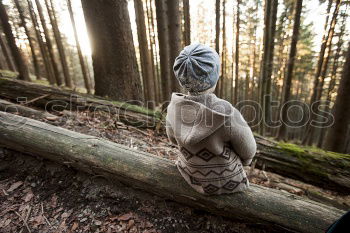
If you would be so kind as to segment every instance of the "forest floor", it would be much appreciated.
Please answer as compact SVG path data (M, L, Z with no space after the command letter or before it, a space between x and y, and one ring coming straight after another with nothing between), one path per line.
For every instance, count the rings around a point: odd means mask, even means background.
M0 232L273 232L274 229L262 229L256 225L247 225L180 205L172 201L137 190L115 181L109 181L102 177L89 175L68 167L15 152L0 149ZM166 136L157 134L154 130L136 128L116 121L114 117L101 112L92 113L83 111L71 113L66 112L58 113L57 118L37 119L42 121L78 132L104 138L127 146L131 148L151 153L171 160L175 160L179 152L175 146L169 143ZM350 209L350 195L345 196L269 172L247 167L247 171L251 182L261 185L285 191L344 209Z

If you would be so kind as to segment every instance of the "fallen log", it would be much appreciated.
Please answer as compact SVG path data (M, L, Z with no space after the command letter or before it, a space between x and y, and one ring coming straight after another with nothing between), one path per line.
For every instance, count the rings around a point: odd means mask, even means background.
M300 147L293 144L279 143L256 135L256 139L258 146L258 153L256 166L278 174L305 182L327 189L346 194L350 193L350 156L322 150L310 147ZM104 111L115 115L122 122L135 126L156 129L160 134L164 133L164 124L161 113L143 109L137 106L118 102L112 102L105 99L61 89L7 78L0 78L0 97L6 98L15 101L20 97L27 98L31 105L54 111L61 111L65 109L72 111L87 109L91 111Z
M287 193L255 185L245 192L219 196L205 196L193 191L181 177L172 161L154 156L150 154L134 150L129 148L103 139L74 132L38 121L8 113L0 112L0 146L21 152L36 155L80 169L90 173L102 175L125 183L168 198L186 204L217 214L249 223L271 226L286 230L304 232L324 232L328 226L342 215L344 211L312 201Z
M34 117L42 119L52 120L56 120L58 117L47 112L43 111L36 110L32 108L27 107L22 105L16 104L13 103L5 100L0 99L0 111L11 113L18 113L26 117Z
M52 87L13 79L4 77L0 77L0 97L6 99L12 100L15 102L28 103L31 105L39 107L51 112L59 112L65 110L74 111L89 110L93 112L96 111L103 111L116 116L121 121L134 126L142 128L155 128L160 120L162 115L158 112L157 112L135 105L135 102L129 103L113 101L86 94L79 93L69 90L64 90L57 87Z

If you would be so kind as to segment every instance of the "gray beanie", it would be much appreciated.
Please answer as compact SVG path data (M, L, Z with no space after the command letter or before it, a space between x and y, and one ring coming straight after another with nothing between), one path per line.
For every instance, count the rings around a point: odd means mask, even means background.
M179 82L181 86L191 93L196 93L205 91L215 86L219 78L220 66L220 60L218 55L216 51L209 47L205 45L199 44L193 44L188 46L187 46L181 51L179 55L175 60L173 68L175 75Z

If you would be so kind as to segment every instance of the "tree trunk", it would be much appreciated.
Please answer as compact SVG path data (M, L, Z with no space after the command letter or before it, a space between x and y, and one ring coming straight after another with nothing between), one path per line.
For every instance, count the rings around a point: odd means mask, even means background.
M176 78L172 68L176 57L178 56L181 50L181 33L179 5L179 0L166 0L167 5L168 19L168 29L169 47L170 67L170 71L172 82L172 92L176 92L180 90L180 86Z
M82 2L85 18L92 43L92 56L94 72L95 86L95 94L101 96L107 96L115 100L137 102L142 101L142 93L140 77L138 71L135 50L132 36L130 20L126 0L115 1L113 0L98 1L92 0L83 0Z
M146 94L145 100L150 103L146 104L151 108L155 108L156 93L155 91L154 74L152 71L152 63L150 51L148 45L145 20L145 15L143 7L143 3L142 0L134 0L134 4L136 20L138 37L140 54L141 66L143 81L144 86L144 90Z
M158 56L156 44L155 33L155 29L152 4L152 0L148 0L147 2L146 0L147 11L149 35L151 48L151 52L152 64L154 79L154 83L156 95L156 101L158 105L162 100L160 87L159 74Z
M218 54L220 54L220 23L220 0L216 0L215 9L216 24L215 29L216 29L215 44L215 49Z
M49 59L47 48L43 41L37 19L31 0L27 0L29 11L34 30L35 30L37 42L38 42L40 50L42 56L45 69L46 73L46 77L50 84L53 85L54 85L55 81L54 75L52 69Z
M12 61L7 47L5 43L2 38L2 34L0 31L0 46L4 55L7 65L9 70L14 71L16 71L15 66Z
M293 72L294 68L297 45L299 34L300 23L300 19L302 8L302 0L298 0L295 2L294 15L294 21L292 37L288 61L288 66L285 80L284 85L284 91L282 103L283 106L281 110L282 111L281 116L282 114L282 122L281 126L279 130L278 137L280 139L285 139L287 131L287 127L286 124L288 121L288 102L290 99L291 88Z
M167 12L165 1L161 1L155 0L156 10L157 23L158 37L159 49L160 63L161 77L162 91L163 101L167 101L171 99L170 98L172 90L171 85L171 70L169 62L170 56L169 58L168 31L168 22L167 15L166 10Z
M62 41L61 34L58 25L55 11L54 6L52 0L50 0L50 5L48 1L49 0L45 0L45 4L47 9L55 39L60 58L65 84L67 87L72 88L73 86L71 78L69 72L68 64L66 58L66 56L64 48Z
M240 24L240 0L237 0L236 19L236 29L235 34L236 38L235 45L235 85L234 102L232 103L237 104L239 100L238 99L239 75L239 48Z
M338 66L339 66L339 58L341 57L343 42L344 44L343 37L345 32L347 15L343 13L342 18L342 22L340 30L338 34L338 39L336 51L333 57L333 62L332 66L331 79L328 88L327 92L326 105L324 111L326 114L330 113L330 104L332 100L332 93L334 89L336 83ZM324 137L325 137L327 129L326 127L321 127L321 132L319 137L317 146L320 148L323 148ZM326 117L328 116L323 116Z
M87 73L87 69L82 52L79 40L75 22L74 15L71 3L71 0L67 0L67 4L69 12L72 25L74 33L74 36L77 48L79 58L80 66L81 64L81 69L85 86L86 89L88 94L92 93L90 81Z
M18 71L20 75L19 74L19 79L24 80L30 81L29 73L28 68L26 64L18 47L17 47L15 39L12 32L11 26L9 23L9 19L5 8L3 4L2 0L0 0L0 19L2 27L4 32L13 57Z
M271 9L270 30L270 34L269 39L270 37L269 46L268 57L266 74L266 83L264 101L263 109L264 119L266 123L266 124L263 125L263 132L265 135L266 131L270 128L268 126L270 125L272 121L271 110L271 105L272 91L271 93L272 86L271 77L273 72L274 56L274 46L276 26L277 17L278 5L278 0L273 0L271 4Z
M17 10L18 10L21 21L21 25L22 25L24 29L30 46L33 63L34 68L37 79L40 79L40 68L39 64L35 50L35 47L32 39L31 34L28 28L25 18L24 14L23 9L18 0L14 0Z
M346 56L346 60L343 69L342 77L340 82L336 100L333 108L334 118L334 123L331 128L330 128L326 138L325 149L341 153L345 152L346 148L345 149L348 128L350 123L350 104L349 106L350 100L350 44L349 42L348 49Z
M280 231L288 230L314 233L323 232L344 213L344 211L315 202L287 193L251 184L250 190L231 195L211 196L205 196L191 189L178 172L174 163L166 159L160 158L144 152L137 151L104 139L78 133L57 127L41 122L7 113L0 112L0 125L1 133L0 142L2 146L22 152L42 156L47 159L72 166L89 173L97 174L122 181L152 193L163 195L181 203L194 206L216 214L237 219L246 223L258 223L264 226L270 226L274 222L274 227Z
M318 58L318 61L314 79L314 83L313 90L310 101L310 107L316 101L320 78L320 76L324 60L324 57L329 37L328 37L330 30L330 29L327 31L330 12L333 1L334 0L329 0L326 14L326 18L324 26L324 33L322 38L322 42ZM311 144L311 140L312 126L309 124L307 127L306 132L303 138L302 143L303 144ZM340 0L337 0L336 4L338 4L339 6ZM335 12L337 9L337 7L335 7ZM311 117L314 117L312 113Z
M222 42L221 61L221 77L219 83L219 96L220 98L224 98L226 97L225 94L224 89L225 91L226 77L226 53L226 11L226 0L223 0L222 5L223 9L223 13L222 18L223 18L222 37Z
M324 55L324 59L322 63L321 70L318 79L319 79L318 84L316 88L316 93L315 98L314 100L315 104L312 109L314 109L315 114L311 115L310 123L315 120L317 120L319 112L318 110L319 106L319 102L321 99L323 90L324 82L328 68L328 65L332 50L332 41L336 24L341 0L338 0L335 7L330 25L329 31L327 37L326 47ZM306 143L310 146L313 142L315 132L315 128L310 125L311 126L309 136L307 141Z
M184 42L185 46L190 45L191 43L191 31L190 14L190 7L189 0L183 0L184 19Z
M42 6L41 5L40 0L35 0L37 7L39 15L44 32L45 38L46 43L51 64L53 71L53 72L55 79L57 85L60 86L63 84L62 81L58 68L56 61L55 54L53 50L53 47L49 33L49 31L47 27L45 18L43 12Z
M347 155L340 155L335 157L320 149L314 150L297 146L292 144L281 144L265 138L256 136L256 140L258 147L258 153L256 157L257 163L257 167L270 171L328 189L334 190L343 193L350 193L350 162ZM56 88L10 79L0 78L0 97L14 101L17 101L18 96L25 97L31 102L31 105L54 112L66 110L75 111L81 111L85 110L96 111L104 111L126 124L142 128L155 129L158 135L165 135L165 125L162 119L164 119L159 112L148 111L132 106L121 103L111 102L105 99L94 97L90 95L79 94L71 91L63 90Z

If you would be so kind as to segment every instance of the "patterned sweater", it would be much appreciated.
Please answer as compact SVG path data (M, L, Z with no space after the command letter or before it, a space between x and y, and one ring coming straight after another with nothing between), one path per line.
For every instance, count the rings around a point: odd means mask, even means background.
M190 96L177 93L173 93L172 98L167 110L166 127L168 137L173 143L178 145L181 152L176 163L179 171L188 184L198 192L209 195L216 194L231 193L244 190L250 185L242 165L250 164L256 152L256 143L250 128L238 110L233 107L230 103L215 96L215 94L205 94L197 96Z

